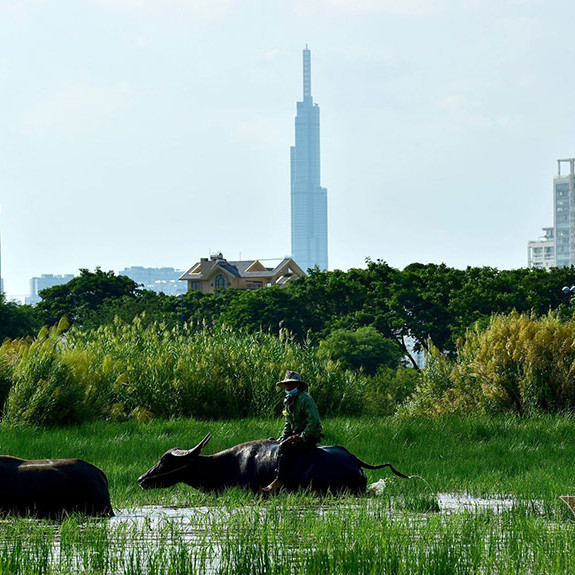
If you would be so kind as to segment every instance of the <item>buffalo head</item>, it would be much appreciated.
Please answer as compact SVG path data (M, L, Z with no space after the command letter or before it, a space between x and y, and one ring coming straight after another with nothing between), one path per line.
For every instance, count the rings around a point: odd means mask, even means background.
M200 443L192 449L186 450L175 448L169 450L161 457L160 461L137 479L141 489L167 488L185 480L186 472L189 468L200 455L203 449L211 439L212 435L209 432Z

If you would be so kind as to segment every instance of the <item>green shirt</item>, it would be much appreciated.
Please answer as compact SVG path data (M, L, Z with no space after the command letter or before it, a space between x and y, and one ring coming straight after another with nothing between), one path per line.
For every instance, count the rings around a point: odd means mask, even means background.
M322 428L317 407L314 401L308 393L304 391L300 391L294 396L287 396L284 400L284 407L285 425L280 441L288 437L294 435L300 435L304 441L318 443L321 437Z

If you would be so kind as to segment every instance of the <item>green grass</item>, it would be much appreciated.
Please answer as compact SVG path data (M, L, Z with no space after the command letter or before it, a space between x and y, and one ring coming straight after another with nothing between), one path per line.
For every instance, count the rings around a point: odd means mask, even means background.
M526 499L551 499L557 495L575 493L575 419L568 417L549 417L523 419L511 417L491 418L454 417L437 420L378 418L341 418L324 420L325 444L342 444L366 462L376 464L389 462L407 474L420 476L430 484L432 492L464 492L479 496L511 495ZM26 458L81 457L101 467L109 477L113 502L118 506L145 503L148 496L155 501L169 500L171 496L161 492L141 492L135 479L156 462L166 450L173 447L191 448L209 432L214 435L205 453L212 453L251 439L278 436L283 425L279 419L256 419L225 421L182 420L154 421L147 424L99 422L78 427L48 429L0 426L0 452ZM425 483L419 480L404 481L394 477L387 469L368 472L369 480L390 479L392 489L430 492ZM192 501L205 497L185 486L181 488Z
M278 435L282 422L276 419L218 422L188 420L95 424L80 427L44 430L25 427L0 427L1 452L26 458L81 457L99 465L109 476L112 500L119 516L107 522L73 516L60 523L11 518L0 522L0 574L102 574L227 573L248 574L337 573L442 574L465 573L575 573L574 537L575 519L558 495L575 494L575 421L570 418L546 417L529 419L481 417L432 420L402 420L371 418L325 419L326 444L343 444L368 463L390 462L401 471L426 479L402 480L386 470L368 471L370 481L386 479L386 491L379 497L320 498L303 494L284 494L268 500L234 489L218 497L201 493L186 486L143 492L135 480L170 447L192 448L208 431L214 436L206 451L217 451L246 440ZM512 497L516 504L508 511L478 510L450 513L439 510L437 493L466 493L487 498ZM151 513L151 505L181 507L181 511Z

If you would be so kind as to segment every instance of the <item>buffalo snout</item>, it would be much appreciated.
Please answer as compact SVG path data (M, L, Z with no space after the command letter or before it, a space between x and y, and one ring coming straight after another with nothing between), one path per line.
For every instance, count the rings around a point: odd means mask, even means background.
M154 479L153 474L152 476L150 472L154 470L150 470L140 476L137 481L140 487L144 490L152 489L158 486Z

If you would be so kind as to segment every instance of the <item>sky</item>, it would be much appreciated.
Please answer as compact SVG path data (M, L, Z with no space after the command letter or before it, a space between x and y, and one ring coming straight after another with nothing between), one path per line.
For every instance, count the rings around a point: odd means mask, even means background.
M312 60L312 94L321 111L321 180L328 193L329 269L349 270L380 259L401 270L410 263L444 263L451 267L484 266L513 269L527 266L527 242L542 235L541 228L553 225L552 183L559 158L575 157L574 2L565 0L0 0L0 199L1 273L9 299L29 294L29 279L44 274L77 274L81 268L119 271L129 266L189 268L202 257L220 251L228 260L280 258L291 254L289 146L294 145L296 102L302 99L302 51L308 44Z

